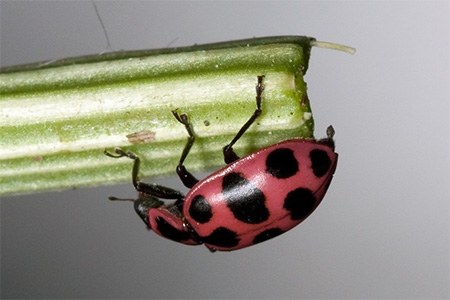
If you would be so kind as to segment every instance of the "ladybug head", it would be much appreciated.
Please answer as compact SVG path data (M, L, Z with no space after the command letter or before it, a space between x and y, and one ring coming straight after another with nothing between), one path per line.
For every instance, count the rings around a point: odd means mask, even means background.
M139 192L138 199L126 199L113 197L109 197L110 200L128 201L132 201L136 212L146 225L148 229L152 230L159 235L172 240L186 244L193 245L200 243L197 236L189 230L188 225L184 223L184 219L182 215L183 205L183 200L179 199L174 202L168 204L149 194L144 192Z
M150 226L148 218L148 210L151 208L156 208L160 207L164 205L164 202L155 197L148 194L147 193L139 192L139 196L138 199L125 198L109 197L109 200L114 201L132 201L134 204L134 208L136 212L139 216L150 229Z

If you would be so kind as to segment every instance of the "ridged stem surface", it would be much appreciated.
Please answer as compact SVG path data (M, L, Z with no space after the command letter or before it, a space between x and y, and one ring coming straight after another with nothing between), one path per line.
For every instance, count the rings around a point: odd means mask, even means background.
M247 154L261 147L294 137L309 138L313 136L313 121L303 78L307 68L312 38L288 36L284 37L260 38L199 46L144 51L122 52L68 59L46 63L10 67L1 70L0 79L0 195L17 194L129 181L132 163L128 158L114 159L103 154L104 149L119 147L135 152L142 158L141 169L143 177L173 173L187 138L187 131L172 115L171 110L176 109L188 115L193 125L197 139L186 161L187 168L194 171L224 165L221 148L228 143L255 110L255 87L258 75L264 75L263 114L234 147L239 155Z

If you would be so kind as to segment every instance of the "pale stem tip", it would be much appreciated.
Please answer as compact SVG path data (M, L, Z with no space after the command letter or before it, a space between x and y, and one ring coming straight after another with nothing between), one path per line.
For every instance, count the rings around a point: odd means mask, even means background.
M357 51L356 50L355 48L340 44L328 42L320 41L312 41L310 45L313 47L316 47L330 49L341 51L351 54L353 54Z

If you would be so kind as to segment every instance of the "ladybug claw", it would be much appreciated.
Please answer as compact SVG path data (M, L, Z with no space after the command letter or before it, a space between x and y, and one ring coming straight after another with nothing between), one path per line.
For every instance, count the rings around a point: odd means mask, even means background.
M178 111L178 109L174 109L176 110L172 110L172 113L178 122L179 122L186 126L189 124L187 115L183 113L181 115Z
M110 157L114 158L118 158L122 157L124 153L123 152L120 148L115 148L114 151L114 153L109 152L106 148L104 151L104 154Z
M136 155L130 152L126 152L122 149L117 147L117 148L114 149L114 152L115 154L108 152L105 148L104 153L104 154L108 156L113 158L128 157L132 159L136 159Z

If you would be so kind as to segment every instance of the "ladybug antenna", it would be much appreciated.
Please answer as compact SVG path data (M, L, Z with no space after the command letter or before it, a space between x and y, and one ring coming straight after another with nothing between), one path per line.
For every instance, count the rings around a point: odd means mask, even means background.
M127 198L119 198L111 196L107 198L112 201L128 201L135 202L135 199Z

